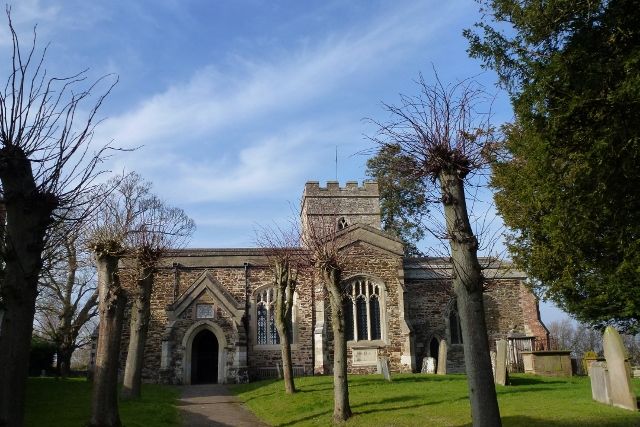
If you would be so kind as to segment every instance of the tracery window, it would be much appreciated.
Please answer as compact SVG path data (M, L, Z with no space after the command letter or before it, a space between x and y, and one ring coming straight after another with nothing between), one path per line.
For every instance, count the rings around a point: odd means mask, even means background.
M337 224L337 228L339 231L344 229L345 228L349 225L345 217L340 217L338 220Z
M257 345L276 345L280 343L280 341L275 322L275 288L265 288L256 295L257 316Z
M351 341L376 340L382 339L382 335L381 306L380 302L381 296L381 289L379 285L367 279L356 279L345 286L345 296L343 301L344 309L346 340Z
M458 313L457 302L455 302L452 308L449 313L449 322L450 344L463 344L461 327Z

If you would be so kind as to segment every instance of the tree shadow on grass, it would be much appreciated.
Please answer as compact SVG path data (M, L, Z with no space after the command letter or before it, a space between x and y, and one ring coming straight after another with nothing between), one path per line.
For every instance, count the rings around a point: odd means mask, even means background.
M640 425L640 417L635 422L627 420L616 420L608 419L603 417L590 420L578 420L574 421L566 420L560 420L540 419L532 417L520 415L508 416L502 417L502 423L503 427L517 427L521 426L534 427L619 427L636 426ZM460 425L459 427L472 427L471 423Z
M354 416L374 413L416 408L444 403L452 403L456 401L466 399L466 398L449 399L440 401L428 402L423 401L415 403L407 404L410 401L414 401L418 400L417 396L411 395L404 395L402 396L396 396L376 401L362 403L355 405L350 405ZM328 410L318 411L285 423L277 424L277 426L284 427L294 425L320 417L325 416L329 416L333 411L333 406ZM393 403L406 403L402 405L390 406L385 406L381 408L375 408L362 410L358 410L358 408L392 404Z
M535 385L546 384L567 384L570 382L561 380L544 380L540 378L534 377L512 377L508 380L510 380L510 385L513 386Z
M535 387L517 388L514 386L505 386L500 388L496 388L497 393L498 397L502 395L503 396L509 394L521 394L535 392L554 391L558 390L552 387Z

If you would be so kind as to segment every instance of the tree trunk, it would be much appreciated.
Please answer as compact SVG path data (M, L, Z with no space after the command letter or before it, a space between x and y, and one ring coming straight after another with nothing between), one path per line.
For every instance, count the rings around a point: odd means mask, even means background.
M60 348L57 354L58 360L57 359L58 365L58 372L60 377L65 378L69 376L70 372L71 356L72 358L73 348L69 348L65 346Z
M0 342L0 426L18 427L23 425L25 391L28 368L30 344L35 307L36 294L34 281L27 278L17 269L7 263L5 279L3 286L3 302L5 311L1 327Z
M343 295L340 285L340 271L333 269L323 272L325 284L329 293L334 346L334 408L333 419L336 423L345 421L352 416L349 401L349 397L347 371L347 349L343 308Z
M0 150L0 178L4 192L6 212L6 222L4 248L4 276L0 284L0 303L4 312L0 327L0 426L23 426L24 400L31 338L39 274L42 267L42 255L46 231L51 219L51 215L56 206L56 198L37 190L30 163L22 151L14 146L8 146Z
M92 408L90 426L97 427L112 427L121 426L118 408L118 378L119 358L124 312L126 301L125 291L121 288L118 273L118 266L119 256L100 254L97 259L99 298L99 330L92 395Z
M296 392L294 381L290 339L291 333L290 329L292 325L293 287L295 285L291 276L292 272L288 264L278 262L275 267L276 281L277 285L276 306L276 313L275 320L280 339L284 377L285 390L287 394L292 394Z
M65 237L65 247L67 263L67 275L64 290L65 290L63 303L62 324L60 328L62 342L60 344L58 354L58 374L63 378L69 377L71 356L73 352L76 337L73 334L73 319L74 309L72 301L72 294L76 280L76 275L78 266L75 234L71 233Z
M464 181L456 171L444 171L439 176L445 215L447 232L450 243L453 267L453 283L461 324L464 347L464 353L473 424L476 427L493 427L500 426L501 422L491 365L483 302L483 277L477 256L478 242L472 231L467 213L464 189Z
M144 349L147 337L148 328L150 317L150 300L153 283L153 268L147 267L142 270L142 277L137 282L137 292L131 308L130 335L124 378L122 395L126 398L139 398L141 394L142 371L144 356Z

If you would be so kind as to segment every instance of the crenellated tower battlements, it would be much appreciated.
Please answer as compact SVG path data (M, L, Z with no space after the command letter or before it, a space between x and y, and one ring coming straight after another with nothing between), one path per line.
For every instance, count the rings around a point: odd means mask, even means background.
M343 188L337 181L327 181L326 186L321 187L318 181L310 181L305 184L302 201L301 214L301 220L303 227L303 232L307 232L311 226L324 228L325 232L329 232L333 229L338 231L350 225L357 224L365 224L380 229L381 225L379 194L378 184L374 181L366 181L361 185L356 181L347 181Z

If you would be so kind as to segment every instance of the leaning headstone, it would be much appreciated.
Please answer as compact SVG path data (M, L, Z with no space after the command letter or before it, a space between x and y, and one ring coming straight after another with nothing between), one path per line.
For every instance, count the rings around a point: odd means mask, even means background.
M607 367L609 375L610 393L610 397L612 405L631 410L637 410L637 400L632 388L629 369L627 368L626 353L621 337L615 329L609 326L605 330L603 340L604 355L607 361Z
M378 373L380 373L384 376L384 380L391 381L391 379L389 361L387 357L379 357L378 360Z
M592 397L596 401L607 404L611 404L609 393L610 388L608 371L606 362L601 362L598 361L590 363L589 374L591 383Z
M634 411L638 410L638 402L631 386L631 376L626 361L626 353L622 339L616 330L612 326L608 326L604 331L603 343L604 351L604 356L607 361L607 368L609 371L609 383L611 387L609 391L609 395L612 405L627 409Z
M507 340L498 340L496 343L496 352L495 375L495 384L506 385L508 377L507 370Z
M439 351L437 365L437 374L441 375L445 375L447 372L446 364L447 366L447 344L445 340L441 340L439 347Z

